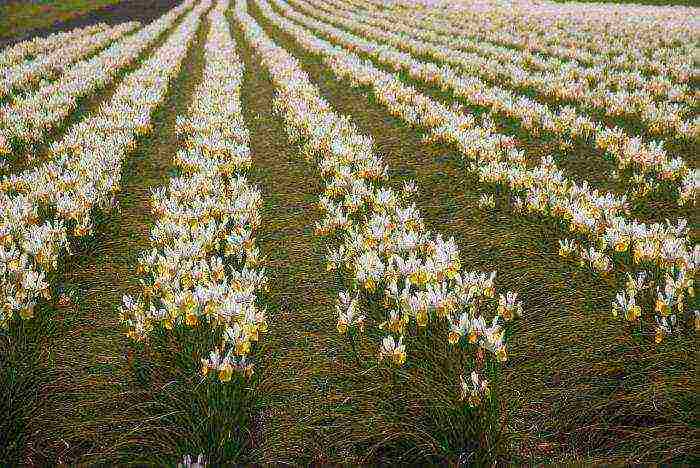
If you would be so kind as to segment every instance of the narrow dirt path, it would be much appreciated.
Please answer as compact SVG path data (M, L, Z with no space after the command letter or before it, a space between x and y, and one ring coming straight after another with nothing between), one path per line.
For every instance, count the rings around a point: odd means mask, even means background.
M290 36L270 27L253 3L249 2L250 12L272 38L301 61L302 66L336 110L350 116L361 132L372 136L378 150L390 167L390 182L396 185L409 178L417 180L420 193L416 201L429 229L456 238L465 268L498 272L497 288L517 290L524 304L525 318L517 322L510 344L508 361L505 365L505 395L512 405L512 427L532 435L548 433L547 439L563 447L579 450L594 449L614 435L608 430L611 413L625 405L615 391L626 376L619 366L610 363L634 362L640 352L639 345L632 342L629 332L609 317L609 305L615 291L598 278L564 261L557 255L560 232L548 223L514 216L507 209L481 210L477 202L481 194L478 181L467 173L452 149L441 145L426 145L420 142L420 132L405 126L376 103L368 90L353 88L339 81L316 57L304 52ZM584 426L590 427L595 437L585 438L571 430ZM635 378L624 383L633 388L642 382ZM562 330L556 338L549 338L553 330ZM554 413L567 414L567 418L553 418ZM625 411L631 415L635 410L630 406Z
M203 58L202 47L206 29L204 21L183 63L179 76L172 82L165 102L152 115L153 132L140 140L138 149L125 163L122 190L118 197L120 212L103 219L94 238L84 244L80 254L70 258L59 283L64 290L74 294L76 301L60 313L57 337L51 346L55 366L51 383L41 388L41 410L31 422L32 431L25 458L26 463L35 464L113 462L122 447L134 442L141 416L133 407L148 398L148 392L140 389L129 368L127 357L127 339L122 333L117 313L123 294L137 294L140 288L134 269L139 254L149 247L149 233L154 220L150 208L150 189L167 183L169 166L178 144L175 129L176 116L186 111L190 103L194 88L201 78Z
M326 251L325 242L313 233L314 223L323 216L317 205L318 195L324 190L316 166L301 159L296 148L288 142L282 121L272 110L273 88L265 71L244 38L235 20L231 18L233 32L246 67L242 92L243 112L251 137L253 168L250 179L260 186L263 194L262 225L259 240L260 251L268 258L267 274L270 278L269 305L270 331L264 338L264 351L259 361L262 375L258 389L260 409L253 428L254 445L251 459L261 463L360 463L368 454L363 442L373 437L382 438L373 400L362 396L370 382L359 376L347 348L336 332L335 300L342 284L335 274L326 272L324 257Z

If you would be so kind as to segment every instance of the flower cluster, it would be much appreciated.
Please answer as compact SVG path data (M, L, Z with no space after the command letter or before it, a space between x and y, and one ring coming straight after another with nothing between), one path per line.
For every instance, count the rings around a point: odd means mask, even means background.
M228 0L220 0L208 17L211 26L204 49L205 63L203 80L197 89L187 118L177 117L178 130L184 137L184 148L177 153L173 162L181 175L170 179L169 187L153 191L152 207L158 219L151 232L152 248L141 256L138 269L142 274L143 294L139 301L125 295L121 315L131 338L143 341L157 323L169 330L180 323L193 328L205 322L220 331L221 343L202 360L202 370L205 376L214 370L222 382L230 381L235 369L249 376L254 368L248 357L252 345L267 328L265 312L256 306L256 291L266 288L266 276L258 267L260 254L254 242L254 233L260 222L259 209L261 202L260 192L249 185L243 174L251 165L248 132L244 125L240 105L240 89L243 71L224 13L229 5Z
M606 156L615 160L620 169L631 169L631 182L638 186L637 195L643 196L661 183L678 192L680 203L694 202L700 192L700 188L685 182L697 178L697 170L691 170L681 158L668 156L661 142L644 142L640 137L631 137L619 127L611 127L595 122L587 116L579 114L574 108L565 105L555 111L549 106L497 86L488 85L474 75L484 74L489 67L489 62L483 58L483 62L465 59L459 51L431 45L387 31L398 28L395 23L382 28L372 27L362 22L361 17L348 12L343 17L336 13L321 13L321 6L314 0L310 3L299 0L290 1L312 15L361 33L361 38L336 29L326 23L309 18L285 6L281 6L287 16L357 50L368 54L396 70L406 72L413 78L450 90L457 96L474 105L489 107L493 113L520 121L523 128L536 136L543 130L560 138L566 137L587 140ZM691 135L700 135L700 117L692 122L686 122L681 125ZM440 66L415 60L412 56L397 49L423 56L428 55L444 63ZM466 71L466 75L450 67L446 63L456 64ZM506 70L503 64L490 65L500 73ZM381 40L382 44L372 42L364 38L373 38ZM513 75L523 78L527 73L520 71ZM667 116L672 114L654 111L655 115ZM555 89L566 88L557 82ZM504 81L490 76L490 81ZM628 104L621 103L622 108L630 108ZM681 186L689 188L682 191Z
M22 96L18 96L0 109L0 154L11 152L13 147L41 142L42 138L73 112L78 104L79 99L105 86L115 79L119 71L135 61L143 51L165 31L170 28L181 15L193 5L194 0L188 0L137 32L119 40L103 51L87 60L76 63L71 67L56 81L44 84L35 92ZM32 152L27 152L28 157L32 157Z
M675 6L671 8L636 5L534 3L525 1L516 1L505 4L494 2L444 2L449 7L444 10L433 4L429 10L420 11L412 8L397 11L400 15L397 21L424 20L442 28L451 27L457 29L460 36L522 50L526 50L580 63L588 67L600 66L617 70L639 71L651 75L661 75L681 83L690 82L698 73L692 62L693 49L697 34L696 9ZM363 4L378 5L374 0L367 0Z
M697 103L688 85L671 86L674 102L664 101L658 104L656 94L643 90L611 90L602 86L595 79L595 87L587 80L577 78L581 73L569 67L566 75L535 72L510 61L497 61L490 55L485 56L467 52L435 42L432 38L427 41L415 39L420 34L394 18L380 21L377 28L367 25L367 15L357 15L354 9L343 11L337 4L320 6L317 1L311 0L315 14L319 15L319 8L326 9L329 13L321 13L327 21L338 22L365 35L370 33L376 38L412 52L430 56L443 63L450 63L459 67L470 76L479 76L491 82L496 82L513 87L534 90L544 97L579 103L586 108L600 111L610 116L624 116L640 119L653 134L667 133L676 134L682 138L691 138L698 135L698 128L683 119ZM662 84L657 88L664 89Z
M449 325L467 321L465 328L450 327L449 343L469 342L492 353L501 362L507 357L503 337L503 323L523 312L515 293L509 292L497 298L494 284L495 274L463 271L454 239L446 240L427 231L412 198L416 190L415 183L407 183L401 191L392 190L385 185L388 168L374 152L371 139L359 134L349 119L336 114L290 55L271 41L245 11L245 2L238 1L235 12L248 40L268 71L277 91L274 106L285 122L290 138L302 144L304 154L317 160L326 187L318 202L326 215L316 226L315 232L341 242L328 250L329 270L339 270L350 287L340 293L336 306L338 313L337 330L343 334L362 330L369 315L377 313L385 315L379 326L386 334L379 348L379 358L399 366L405 364L407 332L411 325L422 328L441 320ZM483 318L493 314L492 326L487 329ZM266 15L272 13L267 4L260 4Z
M543 72L550 82L557 81L572 89L580 86L586 89L606 89L613 90L618 89L641 90L659 99L685 103L691 106L696 102L696 98L686 83L679 83L667 76L654 75L649 78L639 71L620 70L606 63L586 66L574 60L566 60L553 56L534 53L528 48L521 49L503 46L497 43L487 42L464 35L464 29L433 17L419 17L402 14L398 10L390 11L376 8L370 1L358 0L345 1L335 0L325 3L324 7L332 6L337 10L348 10L351 6L354 14L361 18L362 23L394 30L418 39L428 41L455 49L473 52L504 64L514 64L523 69Z
M62 48L32 60L4 69L0 73L0 99L15 90L27 90L41 80L51 79L57 77L65 71L75 62L80 60L139 27L141 23L135 22L126 22L97 33L83 37Z
M47 276L55 270L59 257L67 250L69 237L82 237L91 233L93 228L92 216L96 211L111 209L114 205L114 196L121 188L121 167L125 157L136 147L136 137L150 132L150 114L164 99L170 80L178 73L180 65L195 34L204 8L208 7L205 2L187 16L163 45L138 69L125 78L115 91L111 99L95 114L73 126L55 147L56 155L54 160L35 169L0 180L0 302L0 326L6 326L16 313L29 318L38 299L48 294ZM48 219L42 222L41 212L48 213Z
M29 60L51 52L57 49L64 47L75 40L79 40L83 37L101 32L109 27L103 23L99 23L82 28L78 28L68 31L54 33L46 37L36 37L30 40L22 41L4 49L0 53L0 69L13 66L25 60Z
M381 71L354 55L314 36L303 28L276 14L267 3L260 1L261 9L267 18L294 37L304 48L322 57L325 64L339 77L348 79L352 84L371 87L377 100L394 115L413 125L429 129L432 138L456 146L482 182L509 188L514 195L514 210L556 219L574 235L576 239L563 239L560 254L575 255L586 265L603 274L611 270L615 259L634 271L644 269L651 272L650 279L654 284L666 282L666 276L692 278L700 267L700 246L691 246L684 220L675 226L656 223L649 225L627 218L625 197L617 197L611 194L600 194L586 183L578 184L564 177L550 157L544 157L539 166L527 168L522 153L515 146L513 139L494 133L490 128L476 126L473 119L455 112L417 92L390 74ZM281 0L273 0L283 11L286 4ZM675 294L677 300L684 301L687 295ZM350 36L338 32L336 36L339 40Z

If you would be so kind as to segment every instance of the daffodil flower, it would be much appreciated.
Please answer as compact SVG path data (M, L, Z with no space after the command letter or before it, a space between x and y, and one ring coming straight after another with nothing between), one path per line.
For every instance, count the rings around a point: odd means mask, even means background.
M381 361L385 357L391 360L394 365L399 366L404 365L406 358L405 346L403 343L403 336L399 337L398 341L394 340L393 336L389 335L384 338L379 353L379 360Z

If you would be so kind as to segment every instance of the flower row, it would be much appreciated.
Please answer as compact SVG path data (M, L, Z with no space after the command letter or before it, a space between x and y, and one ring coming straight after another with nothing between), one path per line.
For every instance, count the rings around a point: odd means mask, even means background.
M170 179L169 187L153 191L152 207L158 218L151 232L152 249L141 256L138 269L143 276L144 291L139 301L125 295L121 313L128 330L128 335L137 340L144 340L156 324L171 329L178 324L193 327L208 323L220 336L221 345L212 350L202 362L205 377L213 369L221 381L229 381L235 369L249 376L253 366L248 357L251 347L267 329L266 313L256 305L256 292L266 288L266 276L258 267L259 253L254 241L254 233L260 222L259 208L262 202L259 190L249 185L243 174L250 168L249 135L242 118L240 96L243 66L237 55L225 15L230 1L220 0L209 15L210 29L204 49L205 62L203 80L196 90L187 118L177 117L178 132L184 136L183 147L173 161L180 175Z
M682 310L692 290L692 280L700 267L700 246L691 247L686 224L682 219L677 225L643 224L625 217L626 204L624 197L619 199L609 194L600 195L585 184L579 185L563 177L550 158L545 156L538 167L528 168L523 154L516 147L512 138L497 134L488 128L476 126L472 117L456 113L407 86L394 76L379 70L357 56L316 37L305 29L276 14L264 0L257 0L258 5L266 18L293 37L305 49L321 57L324 62L338 77L349 80L353 85L371 87L377 100L395 116L411 125L429 129L431 139L457 147L471 170L485 183L510 189L516 211L534 213L557 220L577 238L561 241L569 247L568 254L578 254L583 264L604 274L613 268L613 257L635 273L645 274L645 290L655 294L654 302L672 307L657 306L657 310ZM283 0L274 0L281 9L285 7Z
M110 43L131 32L141 25L137 22L126 22L118 25L101 32L82 38L66 47L60 49L49 54L4 70L0 74L0 99L14 91L27 91L41 80L49 80L61 75L75 62L82 59Z
M629 167L632 171L631 180L636 186L636 195L643 195L658 187L662 182L675 191L681 204L694 202L700 191L700 186L696 184L698 170L690 170L685 162L679 157L670 157L659 142L644 143L639 137L630 137L619 127L605 127L578 113L570 107L564 107L555 113L548 106L536 102L524 96L518 96L507 90L486 85L476 77L467 78L445 65L439 67L435 64L418 61L411 56L390 46L373 42L338 29L328 24L300 14L287 6L284 10L285 14L296 21L319 31L350 48L364 52L398 71L405 71L414 79L438 85L443 89L449 89L456 95L473 105L489 107L493 112L509 118L518 119L523 127L535 135L544 130L560 137L566 136L591 140L597 148L616 160L621 171ZM354 22L338 19L346 26L361 30L365 36L381 38L400 48L407 48L415 53L420 53L421 48L375 28L370 28ZM304 7L305 11L319 17L318 8ZM303 5L302 1L292 0L296 5Z
M438 27L455 27L461 30L461 35L510 47L530 50L592 66L601 65L605 67L626 70L639 70L650 75L664 75L678 82L689 82L699 75L692 61L693 47L697 37L697 22L693 22L692 9L672 9L646 6L637 8L610 6L594 9L589 5L556 6L552 3L533 4L529 2L513 2L504 7L495 4L462 10L432 8L427 12L417 12L410 9L403 11L400 17L419 18L433 22Z
M150 116L154 109L163 102L169 83L176 74L199 25L200 17L210 4L206 0L189 14L161 47L138 69L129 75L117 88L111 99L94 115L73 126L55 147L57 155L54 160L24 174L0 182L0 305L0 326L6 326L17 313L24 318L31 317L39 297L50 297L50 286L46 279L56 269L59 258L69 249L68 239L88 236L93 230L93 215L98 211L111 209L115 204L114 198L121 185L121 168L125 158L137 146L137 137L150 131Z
M449 26L433 27L430 22L413 21L413 24L407 24L406 19L389 13L363 9L367 4L362 1L335 0L324 3L324 9L333 8L334 13L349 17L349 12L361 23L396 32L439 48L445 54L461 54L461 61L466 60L472 69L486 64L488 68L483 71L488 79L504 81L513 86L533 88L549 97L580 102L586 107L600 109L611 115L623 115L645 119L645 108L650 112L658 107L654 101L661 99L663 105L672 102L688 104L673 110L687 115L689 107L696 105L697 99L688 84L678 84L663 76L645 77L641 72L618 71L601 65L586 67L574 62L565 62L552 57L545 59L528 51L516 50L460 36L462 30ZM464 55L463 50L474 52L479 56Z
M42 86L34 93L17 97L11 102L0 108L0 153L11 153L14 148L40 142L49 131L57 126L75 110L79 99L112 82L120 71L135 61L143 51L165 31L170 28L181 15L192 6L195 0L188 0L137 32L115 43L92 58L74 64L60 79Z
M38 37L28 40L19 42L11 46L0 52L0 68L10 67L30 58L37 58L41 55L66 46L75 40L79 40L84 37L90 35L103 31L109 27L103 23L93 25L82 28L78 28L68 31L54 33L46 37Z
M371 139L359 134L348 118L338 115L320 95L293 57L272 42L245 11L245 1L237 3L236 16L255 52L268 72L276 89L274 108L282 117L291 140L300 144L306 157L317 160L326 188L318 200L326 216L316 224L316 233L341 242L328 253L329 270L339 269L349 288L339 293L337 330L342 334L362 331L369 316L381 315L383 320L379 326L386 334L379 349L379 357L399 366L406 361L406 335L413 324L422 329L431 322L446 321L450 326L449 342L455 344L459 341L475 344L491 352L500 362L507 359L502 323L520 314L523 310L514 292L496 297L494 282L495 274L462 271L457 247L453 239L445 240L428 232L412 199L416 186L408 182L402 191L395 191L385 185L388 168L374 151ZM486 315L494 315L490 327L485 324Z

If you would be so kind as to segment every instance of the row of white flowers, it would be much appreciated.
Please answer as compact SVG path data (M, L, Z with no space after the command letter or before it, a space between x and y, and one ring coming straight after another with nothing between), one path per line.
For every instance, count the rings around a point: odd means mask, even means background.
M158 219L151 231L152 249L140 257L138 269L143 276L144 294L137 301L126 295L121 312L130 337L143 341L156 324L171 330L176 324L196 327L207 322L221 337L221 343L202 360L204 376L214 369L223 383L230 380L235 369L249 376L253 365L247 357L252 346L267 329L266 313L256 305L256 292L266 288L265 272L257 267L260 255L254 241L254 233L260 223L259 207L262 202L259 190L248 183L244 175L251 165L249 137L241 112L240 91L244 68L236 52L225 14L229 0L220 0L209 15L210 29L206 43L204 77L196 90L187 118L177 117L178 132L184 136L184 147L173 159L180 175L171 179L168 186L153 191L152 207Z
M677 226L669 223L648 225L625 217L626 200L609 194L601 195L585 183L580 185L564 177L549 157L544 157L539 166L529 169L522 152L517 149L512 138L501 135L489 128L477 126L473 118L451 110L405 85L395 76L381 71L355 55L318 38L305 29L276 14L265 0L258 0L258 4L266 18L296 39L304 49L321 56L324 62L339 77L348 80L357 86L370 86L375 96L394 115L412 125L429 129L429 139L451 144L458 148L471 170L476 173L482 182L511 189L515 211L535 213L555 219L567 227L576 238L561 240L563 255L577 255L583 264L603 274L613 269L613 259L627 265L627 269L644 277L644 290L663 319L674 310L683 311L687 299L693 292L693 279L700 268L700 245L692 246L688 236L687 222L679 220ZM282 10L288 6L283 0L274 0ZM627 302L622 309L624 313L631 306Z
M311 7L301 1L291 0L295 4L299 5L315 16L321 16L327 21L338 22L350 28L361 30L363 34L361 38L289 9L285 9L285 14L299 22L338 40L342 40L345 45L368 54L397 71L403 70L415 79L437 85L452 92L471 104L489 107L494 113L519 120L522 127L536 136L543 130L562 138L567 137L587 139L605 155L615 159L621 172L630 167L631 182L636 188L634 194L640 196L658 189L663 183L676 193L680 204L694 202L700 192L698 169L690 169L682 158L669 156L663 147L663 142L645 142L639 137L631 137L622 128L604 126L566 106L556 111L529 98L495 86L490 86L475 77L467 77L446 65L422 62L390 46L373 42L363 38L367 36L389 41L392 45L421 54L423 49L409 40L348 20L344 20L330 14L321 14L317 5ZM700 116L691 130L694 135L700 132Z
M641 117L643 121L651 124L657 120L652 119L653 114L665 110L654 102L659 99L666 108L671 103L685 103L671 108L678 119L689 113L689 107L697 105L697 97L687 83L678 84L663 76L646 77L640 72L619 71L602 65L585 67L573 62L564 62L555 58L544 59L527 51L516 50L459 36L461 32L458 28L450 27L437 28L428 22L411 21L390 13L363 9L369 4L361 0L334 0L323 4L324 8L360 23L374 26L425 42L440 54L450 56L456 65L464 64L473 73L479 72L485 79L502 81L512 86L534 88L545 96L582 103L583 107L600 110L615 116ZM668 128L670 117L666 114L664 122ZM464 54L464 50L478 54Z
M450 325L449 343L471 343L493 353L496 359L503 361L507 359L502 323L522 313L522 307L513 292L496 296L494 282L495 274L462 271L457 247L453 239L446 240L427 231L413 200L415 184L408 182L402 191L395 191L385 185L388 168L374 151L371 139L358 133L351 120L334 112L289 53L274 44L247 13L245 0L238 0L236 16L255 52L269 73L276 90L274 108L283 118L290 139L301 144L306 157L317 160L326 187L318 202L325 212L323 220L316 224L316 233L341 240L340 245L328 249L328 270L339 269L350 287L339 293L337 330L343 334L363 330L368 313L385 314L379 327L387 333L379 349L379 357L400 367L406 360L406 333L412 322L422 329L432 322L444 320ZM487 327L485 317L492 314L491 325Z
M503 5L493 2L472 2L457 10L432 7L428 10L418 11L412 8L402 9L402 17L423 18L440 27L454 26L462 31L461 35L506 46L533 51L594 66L598 65L624 70L639 70L651 75L664 75L677 82L689 82L700 75L692 60L698 29L697 9L642 6L633 8L608 5L602 8L593 8L589 4L565 6L549 2L535 3L517 0Z
M151 131L150 114L163 102L170 81L179 71L181 63L195 34L204 10L210 6L209 2L204 2L187 16L165 43L138 69L132 73L119 85L110 101L96 113L71 128L61 142L55 146L57 155L54 160L19 176L4 180L0 186L0 326L6 326L17 313L24 318L30 318L40 296L50 297L50 285L47 280L69 248L68 238L86 236L93 231L93 214L101 210L107 211L115 206L115 194L120 190L123 160L137 147L137 137Z
M104 31L81 38L58 50L30 61L19 64L12 67L1 69L0 74L0 99L13 92L28 90L42 80L51 80L61 75L75 62L81 60L110 43L131 32L141 25L139 22L127 22L112 27Z
M586 66L576 61L535 53L527 49L517 49L488 42L463 35L464 30L446 22L435 23L433 18L418 18L383 9L377 9L370 0L344 0L331 3L339 8L350 5L357 14L361 14L365 22L381 27L388 21L403 32L413 34L418 38L449 46L458 49L475 52L503 63L513 63L525 68L552 74L550 80L557 80L570 86L570 82L577 81L587 88L593 85L610 89L638 89L647 91L658 98L690 104L698 100L686 83L676 83L669 77L657 74L647 77L639 70L618 70L606 63Z
M19 42L0 51L0 68L10 67L19 63L25 60L35 59L42 55L66 46L74 41L93 34L103 31L109 27L103 23L93 25L82 28L77 28L69 31L57 32L45 37L38 37L28 40Z
M43 85L36 92L23 96L19 96L0 108L0 155L11 153L15 148L40 142L49 131L57 126L75 110L79 99L105 86L114 80L118 72L135 61L143 51L165 31L171 27L180 16L194 4L194 0L188 0L137 32L115 43L105 50L90 59L76 63L59 79L54 82ZM33 157L32 152L27 152L27 157ZM57 153L58 148L52 152Z

